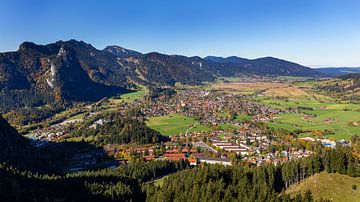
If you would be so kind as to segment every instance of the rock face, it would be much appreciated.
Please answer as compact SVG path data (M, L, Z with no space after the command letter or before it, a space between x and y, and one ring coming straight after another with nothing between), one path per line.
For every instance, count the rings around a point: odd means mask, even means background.
M204 81L210 81L219 76L232 76L242 74L250 74L276 76L280 75L299 76L315 76L320 74L315 71L297 64L274 58L263 58L251 60L235 57L224 58L213 57L202 58L198 57L188 57L177 55L168 55L157 53L144 54L117 46L111 46L99 51L89 44L81 41L71 40L69 41L60 41L46 45L39 45L29 42L25 42L19 46L19 50L14 52L0 53L0 112L8 111L17 107L29 106L35 106L48 103L58 102L91 101L115 94L125 92L137 84L148 85L172 85L176 82L187 84L198 84Z

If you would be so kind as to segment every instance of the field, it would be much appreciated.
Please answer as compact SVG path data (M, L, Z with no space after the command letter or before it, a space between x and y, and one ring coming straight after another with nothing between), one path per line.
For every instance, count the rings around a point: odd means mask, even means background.
M313 196L315 200L319 200L321 198L336 202L351 202L360 201L360 178L354 178L344 175L334 173L330 173L322 172L313 176L298 184L293 186L286 190L286 193L290 194L293 196L297 193L303 193L309 190L311 191ZM358 189L354 190L352 189L352 185L356 185Z
M286 130L292 131L300 129L303 130L322 131L327 130L335 133L327 135L329 138L340 139L344 139L348 140L352 135L360 135L360 127L349 126L349 121L360 121L360 105L354 104L345 104L330 102L325 102L321 103L314 99L299 99L277 100L268 99L259 101L273 107L283 109L301 107L309 107L309 109L303 110L299 110L303 113L287 113L278 115L274 122L268 124L270 127L288 129Z
M303 90L295 86L290 85L286 83L274 82L234 82L232 83L216 83L211 85L213 89L245 94L249 94L257 92L262 92L263 95L268 96L292 96L294 97L305 96L309 95Z
M147 121L147 125L153 129L159 131L161 134L166 135L173 135L177 134L184 133L189 130L189 132L200 131L209 131L210 129L198 123L195 119L178 114L171 114L167 116L156 117L152 117Z
M129 93L123 94L119 97L117 98L113 98L109 99L109 101L114 103L125 102L131 102L137 99L140 99L142 95L143 96L146 93L145 90L139 90L141 91L137 91Z

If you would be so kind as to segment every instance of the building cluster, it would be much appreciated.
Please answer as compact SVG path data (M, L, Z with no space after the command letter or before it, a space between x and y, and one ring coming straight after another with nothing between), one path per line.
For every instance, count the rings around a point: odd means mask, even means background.
M349 146L350 144L349 142L342 139L342 140L335 141L337 140L332 140L325 138L317 138L307 137L303 137L305 138L300 138L301 140L313 142L320 142L324 147L335 148L337 146Z
M271 121L274 114L278 114L280 110L258 104L258 103L246 99L246 95L230 94L200 90L188 90L184 91L181 91L172 96L161 99L152 100L146 107L142 108L142 112L148 117L163 116L174 113L179 113L186 116L193 117L203 124L221 124L228 123L234 120L235 116L239 114L244 114L252 116L254 121L263 122Z

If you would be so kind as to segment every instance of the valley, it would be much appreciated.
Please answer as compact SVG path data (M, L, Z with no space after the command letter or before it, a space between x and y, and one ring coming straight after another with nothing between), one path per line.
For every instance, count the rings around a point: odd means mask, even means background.
M234 0L220 1L198 0L167 1L131 0L83 1L41 1L9 0L0 3L0 202L360 202L360 1L352 0L307 0Z
M201 179L193 172L206 172L210 169L219 173L244 173L260 176L259 172L264 172L278 180L262 198L269 199L271 193L283 200L312 197L320 200L327 197L323 194L308 192L302 185L324 173L336 172L355 180L359 176L358 159L360 155L360 104L354 95L357 91L357 76L350 76L332 79L315 76L291 74L255 74L242 70L231 61L227 70L215 75L213 68L224 60L219 58L186 58L178 56L170 56L153 53L143 55L137 52L124 52L116 46L102 51L96 50L84 42L70 41L57 43L41 47L45 49L59 46L64 49L55 56L64 63L62 68L68 68L68 61L74 62L71 66L81 72L83 67L87 72L79 74L98 84L86 84L94 87L91 92L97 91L98 98L87 99L86 93L73 96L80 88L70 89L67 85L73 86L65 79L58 89L49 89L42 92L48 93L50 101L14 108L2 108L3 116L20 134L34 151L34 156L24 156L25 161L7 161L1 168L8 170L8 164L38 172L57 174L47 182L55 187L62 187L66 182L53 181L53 179L72 179L78 176L97 175L111 175L111 179L92 179L94 183L90 184L85 180L76 180L83 198L89 192L92 200L108 198L108 191L114 189L120 191L111 197L127 200L152 200L164 193L177 193L177 190L162 190L181 179L180 187L189 180L184 173L206 184L208 178ZM115 54L119 61L137 64L135 74L127 72L125 84L117 85L118 79L112 80L114 75L98 80L93 74L95 70L87 71L87 64L77 62L72 55L83 54L83 49L95 51L103 57L114 58L107 53ZM160 69L162 79L157 79L152 75L146 74L145 66L155 68L172 60L171 72ZM203 66L207 63L213 63L205 70L211 77L194 69L186 73L172 72L175 67ZM216 197L224 196L234 191L227 180ZM267 58L254 61L269 62L284 65L289 63L272 58ZM255 177L248 179L233 178L232 181L243 180L252 181L260 186L262 177ZM5 86L3 93L17 93L20 89L11 90ZM339 84L346 86L349 91L338 91ZM241 196L254 199L259 196L245 194ZM106 89L112 88L120 90L109 91L102 89L101 85L106 85ZM20 50L28 50L29 44L24 44ZM215 174L214 178L219 184L222 180ZM72 82L82 78L70 76ZM236 190L247 190L251 188L245 186ZM31 161L40 162L36 165L26 163ZM29 179L37 180L36 176L29 175ZM57 200L63 197L52 193ZM347 160L343 162L337 161L340 157ZM236 60L238 64L244 65L242 60ZM124 170L134 170L138 175ZM68 199L74 198L70 195L64 196ZM136 176L140 176L139 181L135 182ZM49 164L40 169L39 165ZM143 167L149 171L139 171ZM98 192L97 189L108 190ZM290 190L296 190L294 195Z

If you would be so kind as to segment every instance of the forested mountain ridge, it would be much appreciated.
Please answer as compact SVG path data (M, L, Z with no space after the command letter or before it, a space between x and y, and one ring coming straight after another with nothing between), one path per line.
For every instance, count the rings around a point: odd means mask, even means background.
M220 65L227 70L229 75L233 75L245 73L245 74L249 74L267 76L295 76L314 77L318 77L323 74L307 67L295 63L280 59L272 57L266 57L254 59L250 59L242 58L235 56L231 56L226 58L220 57L209 56L204 58L205 60L214 62ZM221 71L225 71L222 68Z
M17 51L12 52L0 53L0 111L4 112L20 107L32 107L55 102L90 101L96 100L135 88L137 84L156 86L173 85L177 82L188 84L199 84L204 81L211 81L220 76L252 75L271 76L317 76L322 75L314 70L294 63L270 57L251 60L235 57L225 59L208 57L204 58L198 57L189 57L178 55L169 55L152 52L145 54L116 46L109 46L103 50L99 50L82 41L71 40L69 41L60 41L46 45L38 45L31 42L23 42Z
M332 77L336 77L351 74L360 73L360 67L328 67L324 68L316 68L316 70L322 73L326 76Z

